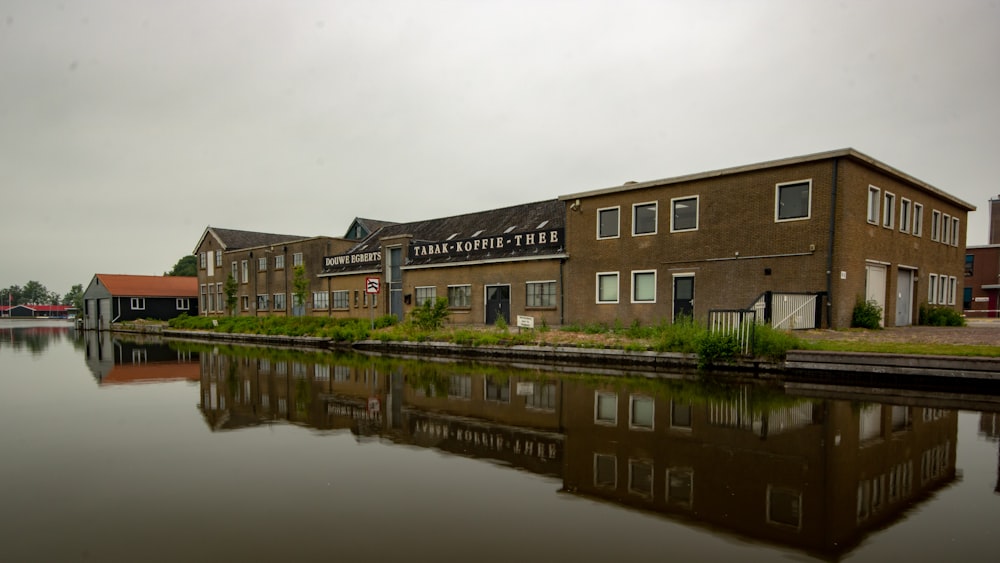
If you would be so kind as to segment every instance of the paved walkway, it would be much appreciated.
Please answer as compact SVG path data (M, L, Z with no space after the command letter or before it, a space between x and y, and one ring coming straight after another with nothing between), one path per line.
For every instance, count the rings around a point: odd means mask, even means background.
M969 319L966 327L935 327L923 326L893 327L880 330L851 329L845 330L817 330L795 331L795 336L809 340L833 340L879 342L907 342L945 344L962 344L1000 346L1000 319Z

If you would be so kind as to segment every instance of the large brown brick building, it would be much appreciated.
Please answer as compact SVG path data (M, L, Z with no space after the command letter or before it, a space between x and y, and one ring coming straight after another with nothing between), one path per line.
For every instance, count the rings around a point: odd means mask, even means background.
M799 294L813 294L815 305L804 305L814 311L792 310L779 326L795 328L805 322L838 328L849 326L854 306L860 300L874 301L882 308L884 325L897 326L915 323L920 303L955 305L963 275L966 216L974 206L852 149L846 149L661 180L634 183L559 197L567 203L566 232L567 244L565 321L570 322L659 322L687 314L704 321L711 309L749 309L765 295L786 300ZM778 307L775 298L766 307Z
M985 317L994 318L1000 317L1000 195L990 201L989 245L969 247L965 259L965 287L963 293L963 307L966 317L981 318Z

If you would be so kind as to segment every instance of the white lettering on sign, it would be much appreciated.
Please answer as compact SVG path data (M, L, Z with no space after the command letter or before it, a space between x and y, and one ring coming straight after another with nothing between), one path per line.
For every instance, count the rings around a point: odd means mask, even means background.
M418 245L412 245L409 252L412 257L426 257L448 255L456 253L470 253L513 248L522 248L546 245L557 245L561 242L560 230L541 231L503 236L493 236L473 239L427 243Z
M324 263L325 267L332 267L373 263L377 263L381 262L381 252L366 252L362 253L358 253L324 257Z

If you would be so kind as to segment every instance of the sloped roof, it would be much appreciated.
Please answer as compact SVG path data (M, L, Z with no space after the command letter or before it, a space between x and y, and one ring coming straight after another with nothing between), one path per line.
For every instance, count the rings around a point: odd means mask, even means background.
M158 276L107 274L96 274L96 278L113 296L144 297L198 297L198 278L193 276Z
M565 228L565 203L556 199L539 202L522 204L509 207L421 221L386 225L351 249L348 254L379 251L382 240L394 237L410 237L410 245L468 239L484 239L502 235L506 237L543 230L556 230ZM510 245L493 251L485 258L492 259L512 258L525 255L530 252L550 254L563 252L561 245L555 248L527 250ZM459 262L471 259L471 255L452 252L447 255L428 256L419 258L407 257L406 266L451 262ZM324 269L324 274L364 270L366 266L346 265L341 267Z
M374 234L383 227L400 224L395 222L356 217L349 228L345 238L349 238L351 232L355 224L359 224L367 231L368 235Z
M208 226L195 247L195 253L202 244L207 236L212 235L219 243L223 250L235 250L283 243L311 238L310 236L279 234L221 228Z

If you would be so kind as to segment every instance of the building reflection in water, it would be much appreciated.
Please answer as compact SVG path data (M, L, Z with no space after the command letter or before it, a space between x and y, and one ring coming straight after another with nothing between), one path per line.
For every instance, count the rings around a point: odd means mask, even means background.
M566 375L471 364L406 361L355 355L235 348L200 354L201 410L209 427L219 431L285 421L324 431L350 430L360 441L375 437L487 460L563 479L562 493L608 502L752 540L791 547L824 558L838 558L851 551L868 534L902 519L907 511L956 479L957 412L949 410L869 402L791 397L776 389L755 385L724 385L680 380Z
M100 385L113 385L162 382L186 380L194 382L200 379L201 369L197 352L184 349L184 344L167 344L155 338L136 339L122 338L107 331L84 331L83 336L85 359L88 367Z

